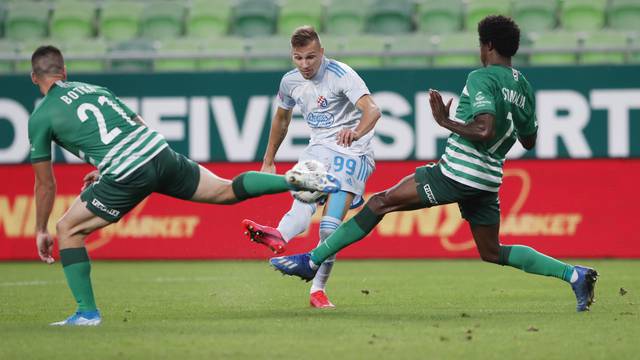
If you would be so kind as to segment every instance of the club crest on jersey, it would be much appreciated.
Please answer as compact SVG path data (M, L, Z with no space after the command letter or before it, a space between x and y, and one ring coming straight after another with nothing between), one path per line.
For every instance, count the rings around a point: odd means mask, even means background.
M317 105L322 108L326 108L328 106L328 102L326 98L323 96L319 96L317 100Z

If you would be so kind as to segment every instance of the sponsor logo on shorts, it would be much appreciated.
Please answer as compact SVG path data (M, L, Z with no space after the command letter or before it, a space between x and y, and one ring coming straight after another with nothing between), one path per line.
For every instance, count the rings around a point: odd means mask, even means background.
M434 195L432 190L429 184L425 184L423 187L424 190L428 200L431 204L436 205L438 204L438 202Z
M97 199L93 199L92 201L92 205L101 211L106 213L111 216L115 217L119 216L120 212L120 211L114 209L110 209Z

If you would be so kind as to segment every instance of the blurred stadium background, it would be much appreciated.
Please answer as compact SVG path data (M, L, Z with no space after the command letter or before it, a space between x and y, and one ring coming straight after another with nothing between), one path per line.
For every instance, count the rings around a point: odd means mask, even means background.
M0 42L0 73L29 72L28 58L36 46L45 42L60 46L65 52L71 72L210 71L284 69L290 66L287 40L293 29L301 24L310 24L321 31L324 46L334 57L357 68L430 67L476 66L476 23L485 16L494 13L512 15L523 29L522 48L516 60L517 65L627 64L640 62L640 2L633 0L484 0L469 1L395 0L335 0L313 1L277 0L199 0L177 1L147 0L3 0L0 4L0 29L4 29Z
M0 358L282 358L294 356L309 358L511 358L526 359L582 358L637 359L640 313L640 237L635 226L640 172L640 0L324 0L172 0L0 0L0 285ZM259 169L267 141L279 80L291 67L288 36L295 27L308 23L319 29L327 56L346 62L362 75L383 113L374 143L378 166L366 187L369 194L393 185L397 179L441 155L448 132L435 124L426 100L426 90L434 87L456 103L469 71L479 65L476 24L485 14L511 14L522 28L521 48L514 61L535 87L539 128L538 146L529 153L516 146L510 154L501 191L501 242L530 245L547 254L598 267L601 274L596 305L590 314L575 314L573 296L564 283L481 263L468 230L455 205L388 215L367 239L341 253L328 289L338 308L332 312L315 312L307 308L307 287L267 271L264 261L271 253L243 239L239 221L246 218L273 225L290 206L291 196L282 194L227 207L188 203L154 195L117 223L90 236L87 246L92 260L142 260L93 263L96 297L106 321L98 331L60 332L44 326L72 310L71 298L60 269L18 260L35 260L33 174L29 164L28 117L41 97L29 79L30 57L37 46L50 43L63 49L70 79L107 86L165 137L174 149L204 164L219 175L229 178L242 171ZM49 231L80 191L82 176L92 169L57 147L54 154L58 191ZM279 173L291 166L308 141L309 128L296 112L277 159ZM289 253L306 251L317 243L318 216L308 231L290 245ZM159 263L149 259L191 260Z

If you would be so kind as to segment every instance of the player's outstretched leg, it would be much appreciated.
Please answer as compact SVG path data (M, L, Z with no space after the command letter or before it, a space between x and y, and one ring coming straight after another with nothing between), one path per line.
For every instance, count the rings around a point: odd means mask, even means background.
M577 302L576 311L587 311L592 303L594 298L595 283L597 279L597 272L593 269L581 266L573 266L541 253L530 247L521 245L501 245L498 240L499 234L499 225L485 225L471 224L471 230L479 252L483 260L494 263L511 266L532 274L556 277L569 283L574 291Z

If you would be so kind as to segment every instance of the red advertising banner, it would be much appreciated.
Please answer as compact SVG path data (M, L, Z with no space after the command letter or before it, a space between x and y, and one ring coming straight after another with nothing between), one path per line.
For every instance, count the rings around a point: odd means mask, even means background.
M632 229L640 197L635 187L640 177L640 160L608 160L508 160L500 194L502 218L500 242L508 244L526 244L554 257L611 257L640 258L640 235ZM270 256L269 250L245 240L240 223L245 217L274 227L293 201L289 194L272 195L229 206L192 203L154 194L119 222L92 234L86 244L93 259L261 259ZM466 258L478 256L466 222L461 217L456 203L443 206L407 212L389 214L368 237L340 253L341 258ZM35 210L33 194L33 175L30 165L0 166L0 176L3 185L0 189L0 260L37 259L34 236ZM82 165L55 165L58 190L49 229L55 233L55 222L79 193L82 176L92 168ZM368 194L379 191L393 185L406 174L411 174L421 162L380 162L367 185ZM317 244L320 212L318 210L308 232L291 241L288 253L307 251ZM205 165L219 176L230 178L243 171L259 169L259 163L215 163ZM279 164L282 171L292 164Z

